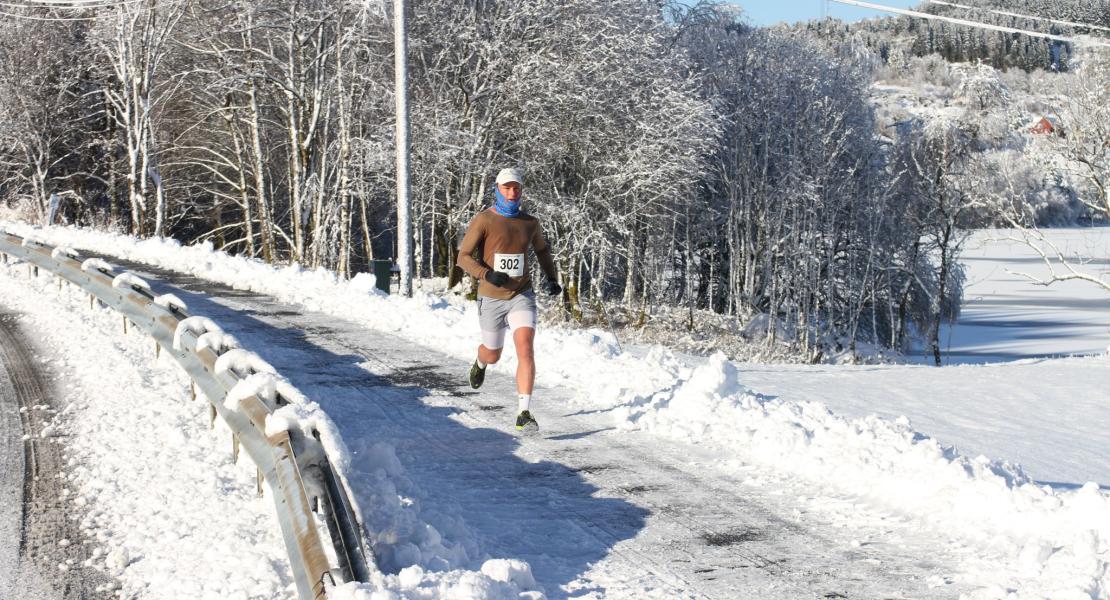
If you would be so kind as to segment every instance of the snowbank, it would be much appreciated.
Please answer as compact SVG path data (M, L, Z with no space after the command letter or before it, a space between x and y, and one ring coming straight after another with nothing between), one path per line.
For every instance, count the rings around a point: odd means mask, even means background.
M646 358L678 383L664 390L623 391L621 404L613 413L618 428L641 429L682 440L695 439L729 449L738 456L776 470L795 474L822 486L868 499L883 508L912 516L938 529L958 534L976 544L1012 548L1015 587L1023 598L1106 597L1110 587L1110 498L1092 482L1075 491L1061 491L1035 484L1016 466L979 457L968 458L913 430L908 419L886 420L873 417L850 420L835 415L820 403L799 403L763 397L741 386L737 368L718 353L705 364L691 369L661 350ZM984 598L1002 597L988 589L981 591Z

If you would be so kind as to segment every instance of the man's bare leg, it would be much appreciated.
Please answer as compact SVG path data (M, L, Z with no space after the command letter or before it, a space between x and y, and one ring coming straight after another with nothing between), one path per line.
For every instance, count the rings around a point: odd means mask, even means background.
M518 359L516 378L518 394L525 395L531 395L533 391L535 375L534 347L535 328L521 327L514 331L513 337Z
M485 365L494 364L498 362L502 353L502 349L489 349L484 344L480 344L478 348L478 360Z
M521 327L512 332L518 360L516 378L518 394L518 406L520 413L517 418L516 426L518 430L528 430L535 431L538 427L536 420L531 416L530 405L535 376L534 345L535 329L531 327Z
M516 393L519 400L519 409L523 411L528 409L528 405L532 403L532 390L535 386L536 380L536 356L533 348L536 337L536 329L532 327L518 327L513 334L513 343L516 347Z
M471 388L478 389L484 381L486 367L499 361L502 351L501 349L491 349L482 344L480 344L477 352L478 356L471 368L468 377Z

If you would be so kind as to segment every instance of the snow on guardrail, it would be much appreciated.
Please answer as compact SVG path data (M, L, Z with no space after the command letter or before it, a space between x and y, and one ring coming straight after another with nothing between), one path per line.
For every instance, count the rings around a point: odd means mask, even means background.
M332 420L314 403L307 399L258 356L243 349L211 319L186 314L186 304L171 294L155 297L148 282L128 272L116 273L114 266L96 257L84 260L70 247L52 247L32 236L20 237L0 230L0 254L21 259L35 270L41 268L80 288L124 317L154 338L160 351L168 351L207 397L213 417L220 416L233 433L236 452L241 446L259 469L259 492L263 478L269 485L300 598L307 599L327 598L332 589L347 582L368 582L373 562L369 559L360 516L341 468L349 458Z

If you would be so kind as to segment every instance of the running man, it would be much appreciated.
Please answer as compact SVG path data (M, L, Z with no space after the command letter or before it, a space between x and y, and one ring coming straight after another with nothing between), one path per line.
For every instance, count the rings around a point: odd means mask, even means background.
M536 305L528 263L529 248L534 249L547 281L543 286L544 292L553 296L561 293L562 289L558 283L554 261L536 218L521 211L522 197L522 172L516 169L502 169L496 177L495 201L492 207L477 214L470 223L459 249L457 265L479 281L478 304L482 341L469 374L469 382L475 390L483 384L486 366L499 362L503 348L506 328L512 333L518 360L516 375L519 410L515 425L518 430L538 430L538 423L529 411L536 376L533 347L536 323Z

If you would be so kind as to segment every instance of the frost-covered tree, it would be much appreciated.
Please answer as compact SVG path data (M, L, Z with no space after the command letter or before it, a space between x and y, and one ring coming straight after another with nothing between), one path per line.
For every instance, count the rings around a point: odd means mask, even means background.
M973 169L972 152L974 125L938 118L921 124L920 132L904 138L894 157L894 168L898 175L898 188L903 220L912 237L912 250L905 265L913 270L904 279L903 293L909 294L913 290L928 297L929 316L926 326L926 338L936 365L941 365L940 328L943 322L954 320L958 314L964 274L958 260L963 245L970 234L977 206L976 196L970 191L980 184L977 178L981 172ZM919 260L927 256L935 269L924 277Z
M1091 61L1074 78L1061 113L1065 135L1057 139L1062 154L1068 161L1072 170L1089 184L1089 191L1080 199L1092 209L1110 219L1110 51L1092 57Z
M79 64L84 47L80 27L53 22L11 19L0 21L0 164L0 195L21 203L39 221L46 216L48 200L52 194L60 194L69 202L83 203L87 180L94 176L81 158L98 152L88 137L88 130L95 127L92 117L95 108L87 105L88 81Z
M861 41L887 64L904 62L906 53L918 57L936 54L951 62L984 62L998 69L1047 70L1067 70L1075 50L1074 45L1038 37L1019 36L936 20L926 20L913 17L894 16L847 24L831 19L802 24L796 28L816 33L820 38L844 41L850 39ZM964 20L1064 36L1102 32L1082 27L1071 27L1034 17L1090 24L1105 27L1110 26L1110 3L1106 0L962 0L958 6L923 3L916 10ZM1021 14L1029 17L1016 17L1011 14Z
M588 295L604 293L600 283L616 276L623 280L623 296L628 303L652 294L651 240L668 229L700 177L701 157L707 152L716 130L708 105L699 97L682 56L669 47L673 34L664 21L659 4L625 0L605 3L567 3L552 1L523 1L430 4L414 16L413 128L431 135L415 139L415 195L431 231L420 231L436 244L426 250L436 274L454 264L454 239L476 211L489 204L493 174L499 165L514 164L527 168L529 207L545 218L573 305L585 283Z
M717 10L693 11L685 20L683 42L704 72L705 92L718 108L724 129L703 188L710 230L693 236L704 243L701 263L714 265L708 283L701 277L698 287L708 290L708 305L753 322L748 334L760 335L769 349L785 341L815 361L829 351L854 347L860 339L883 345L898 345L902 322L915 318L920 303L893 310L901 295L899 273L908 272L911 278L925 278L933 269L932 257L926 253L906 263L904 248L911 247L921 232L898 221L889 189L894 183L885 166L885 151L877 141L875 117L868 101L871 61L851 59L852 53L834 52L807 38L785 32L752 30Z
M959 81L957 85L957 94L976 109L983 110L1007 105L1011 101L1010 91L1002 81L997 70L983 63L979 63L972 65L961 65L956 71Z
M157 236L165 235L166 199L164 181L160 168L158 131L155 120L170 93L169 78L161 67L172 46L172 34L185 9L182 3L149 1L145 2L118 3L103 9L102 18L95 21L89 32L93 47L98 50L100 60L94 65L102 70L102 92L107 100L109 115L123 140L126 168L124 172L130 213L130 229L133 234L143 235L149 232ZM148 223L152 213L154 223Z

